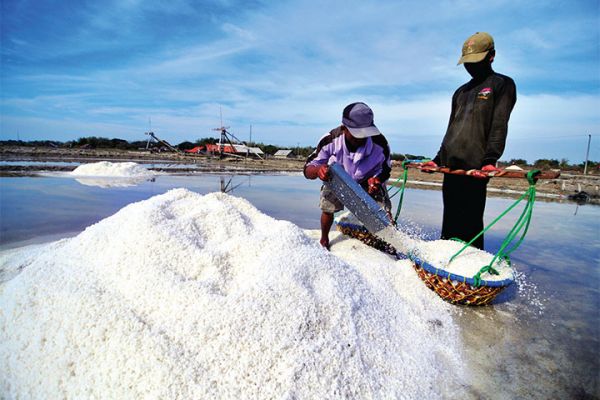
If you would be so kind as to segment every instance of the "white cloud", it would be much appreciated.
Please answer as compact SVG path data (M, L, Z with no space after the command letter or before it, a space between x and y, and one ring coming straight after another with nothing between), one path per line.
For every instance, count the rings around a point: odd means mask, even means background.
M181 0L158 4L133 1L88 9L86 23L73 29L77 34L67 42L50 44L43 57L57 49L56 57L84 53L99 54L108 49L123 47L129 52L80 72L54 67L25 69L7 77L16 89L6 91L2 105L3 129L26 131L26 125L35 133L34 120L60 137L81 133L120 135L134 141L146 129L149 116L154 126L172 137L166 139L175 142L207 136L218 123L219 104L223 107L224 118L234 131L246 132L251 123L259 140L283 145L312 144L327 130L339 123L342 106L361 99L375 108L376 122L398 151L431 155L437 150L449 118L451 93L468 78L463 68L455 66L464 38L484 26L498 41L497 70L516 79L520 97L511 121L508 152L518 152L538 132L558 136L598 130L598 57L564 57L589 47L589 37L597 37L599 28L589 24L595 18L580 11L580 4L549 5L545 2L516 3L505 0L479 2L470 0L427 3L398 1L372 3L295 1L265 3L258 9L228 0L198 3ZM187 30L161 29L167 37L152 38L152 52L146 52L147 16L161 15L189 17ZM568 94L555 87L561 85L570 87ZM199 29L199 16L208 24ZM519 150L512 145L520 140Z

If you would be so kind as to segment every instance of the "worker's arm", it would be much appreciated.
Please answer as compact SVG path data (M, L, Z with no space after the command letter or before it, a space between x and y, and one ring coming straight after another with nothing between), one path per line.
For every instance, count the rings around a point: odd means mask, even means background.
M508 78L497 88L495 102L490 131L487 140L487 144L482 166L495 165L497 161L503 153L505 146L510 115L516 101L516 87L512 79Z
M318 177L323 180L327 180L320 177L319 174L319 170L323 167L327 168L328 161L331 157L330 144L333 138L331 132L322 137L319 142L316 149L309 156L306 162L303 170L304 176L308 179L315 179ZM325 178L325 170L321 173Z

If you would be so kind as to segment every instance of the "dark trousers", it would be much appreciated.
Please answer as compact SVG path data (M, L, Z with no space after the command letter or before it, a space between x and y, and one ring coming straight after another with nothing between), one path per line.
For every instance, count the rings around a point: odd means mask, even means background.
M443 220L441 237L443 239L459 238L467 243L483 230L483 218L486 200L486 191L488 179L479 179L467 176L445 174L443 184L443 201L444 205ZM484 249L484 239L482 234L472 245L480 249Z

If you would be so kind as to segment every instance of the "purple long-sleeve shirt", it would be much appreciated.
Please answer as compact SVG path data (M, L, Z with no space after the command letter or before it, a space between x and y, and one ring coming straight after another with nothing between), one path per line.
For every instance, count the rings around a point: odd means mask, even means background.
M379 135L367 138L365 144L352 152L348 149L341 126L333 130L321 138L316 149L308 158L304 168L310 165L317 166L326 164L330 165L334 162L342 165L347 173L357 182L362 183L372 177L378 177L382 183L389 179L391 168L390 150L387 141L383 135Z

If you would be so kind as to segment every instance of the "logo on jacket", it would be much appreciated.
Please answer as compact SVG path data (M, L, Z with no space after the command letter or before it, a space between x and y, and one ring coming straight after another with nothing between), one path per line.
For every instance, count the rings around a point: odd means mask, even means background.
M484 88L477 94L477 98L480 99L487 100L491 93L492 93L492 89L488 87L485 88Z

